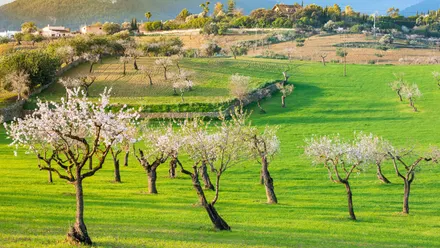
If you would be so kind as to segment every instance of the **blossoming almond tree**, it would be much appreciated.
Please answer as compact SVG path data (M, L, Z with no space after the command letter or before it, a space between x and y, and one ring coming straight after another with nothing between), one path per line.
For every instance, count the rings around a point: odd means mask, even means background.
M270 161L273 157L279 150L280 144L279 140L276 134L277 128L267 126L262 133L257 128L251 127L246 131L246 141L249 145L249 151L251 152L251 156L258 160L262 165L261 172L261 180L265 187L266 191L267 203L272 204L278 203L276 195L274 191L274 186L272 177L271 177L268 169Z
M61 102L45 102L39 101L37 110L23 119L18 119L6 126L8 136L12 139L11 145L22 146L41 157L43 152L52 151L50 157L57 166L53 167L48 164L40 166L40 170L50 171L67 181L75 186L76 196L76 221L69 231L67 236L69 241L92 245L92 241L88 234L84 219L83 180L94 175L101 169L111 148L125 139L125 134L128 129L138 117L138 113L123 109L115 113L107 111L110 91L105 90L101 96L100 102L96 104L90 101L79 89L69 90L69 100L62 99ZM84 167L93 156L99 161L94 168L84 172Z
M355 172L361 172L365 170L367 165L372 162L372 153L374 149L373 144L371 144L371 135L358 134L353 142L346 142L338 135L333 136L313 137L307 140L306 141L307 145L305 149L305 154L313 159L313 164L323 164L326 169L327 169L330 180L344 185L347 191L348 209L351 220L356 220L353 205L351 188L349 182L350 176Z
M411 84L413 85L407 84L406 84L402 86L401 93L403 98L408 99L409 103L409 105L413 108L414 112L417 112L418 111L416 107L415 106L415 100L423 96L420 90L419 89L417 84Z
M136 149L134 146L134 153L138 161L145 171L147 175L148 183L148 192L151 194L156 194L158 193L156 185L157 175L157 168L162 164L166 162L169 157L179 150L181 143L171 124L161 124L160 127L149 127L146 123L142 125L141 130L142 133L139 139L145 143L145 149Z
M402 179L404 183L403 212L405 214L409 214L409 201L411 186L415 178L416 171L421 167L421 163L425 161L432 161L437 162L440 157L440 153L437 148L433 148L432 153L424 156L423 155L415 154L414 151L405 149L399 149L389 145L387 148L387 152L393 163L394 168L396 173L398 177ZM413 163L407 161L409 160Z
M245 148L243 141L243 132L245 121L247 114L237 110L232 115L229 121L222 117L221 123L210 129L208 124L202 120L198 120L186 121L182 126L183 133L185 137L185 144L184 149L194 163L192 171L188 171L181 165L182 173L189 175L192 179L193 186L197 193L201 204L207 212L214 226L218 230L230 230L230 226L226 222L217 212L215 205L219 199L220 185L220 180L225 172L241 160L246 157ZM208 202L199 180L199 172L201 163L206 163L209 167L216 177L215 190L215 195L212 201Z

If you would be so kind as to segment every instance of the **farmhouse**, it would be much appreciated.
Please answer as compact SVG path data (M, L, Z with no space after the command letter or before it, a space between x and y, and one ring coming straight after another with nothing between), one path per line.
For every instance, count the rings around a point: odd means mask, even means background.
M70 31L70 29L60 26L52 26L48 25L48 26L42 29L40 33L45 37L68 37L72 36L72 33Z
M296 4L294 5L280 4L276 4L273 8L272 10L280 15L289 16L289 17L297 12L297 10L301 8L301 5Z
M102 25L100 24L96 24L94 25L85 25L80 28L80 32L83 34L103 35L105 35L106 34L102 28Z

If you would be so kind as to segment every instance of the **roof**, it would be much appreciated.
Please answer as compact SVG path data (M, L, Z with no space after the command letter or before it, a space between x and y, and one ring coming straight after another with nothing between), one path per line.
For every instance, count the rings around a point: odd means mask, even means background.
M278 11L282 13L283 14L292 14L296 12L298 8L298 6L296 5L278 4L276 4L273 8L274 11Z
M60 26L48 26L42 29L48 30L62 32L70 32L70 30L64 27Z

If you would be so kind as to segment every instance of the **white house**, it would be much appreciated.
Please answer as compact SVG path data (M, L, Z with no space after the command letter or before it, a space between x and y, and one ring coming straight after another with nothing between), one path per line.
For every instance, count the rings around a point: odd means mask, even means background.
M7 31L3 32L0 32L0 37L6 37L10 39L13 38L13 37L15 34L21 32L19 31Z
M107 34L105 33L103 29L101 24L96 24L94 25L85 25L80 28L80 32L83 34L103 35Z
M70 29L60 26L52 26L48 25L48 26L42 29L40 33L45 37L51 37L55 38L60 37L70 37L74 35L70 32Z

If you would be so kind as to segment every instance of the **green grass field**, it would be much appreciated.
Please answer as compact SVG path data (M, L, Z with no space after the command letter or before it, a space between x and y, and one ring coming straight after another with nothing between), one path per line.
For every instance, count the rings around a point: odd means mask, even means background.
M342 65L323 66L315 63L296 63L290 81L296 85L295 93L287 99L287 108L282 110L279 95L275 95L262 103L268 113L263 116L255 109L252 119L255 126L278 125L282 151L270 165L271 174L275 181L275 188L280 204L267 205L263 186L258 184L260 165L250 162L238 165L225 173L217 209L232 228L232 232L215 232L204 209L196 205L197 197L188 178L182 175L173 180L167 178L167 165L161 165L158 174L158 195L145 194L147 182L143 169L131 158L129 168L122 168L122 184L112 184L112 165L110 160L97 175L85 181L85 220L91 237L97 247L440 247L440 166L426 165L416 176L410 200L411 213L408 217L401 214L403 184L392 171L391 164L387 163L383 171L394 184L384 186L376 179L374 167L367 173L354 176L351 181L358 221L354 222L348 219L344 186L331 183L324 168L311 166L310 162L303 154L304 139L314 134L340 134L348 138L355 131L373 132L390 140L397 145L412 145L423 151L431 145L440 145L439 133L440 121L440 91L433 81L430 73L439 68L434 66L382 66L348 65L348 77L342 77ZM58 178L52 186L46 183L46 172L38 172L36 160L22 151L15 157L1 128L0 141L0 247L67 247L64 238L70 223L74 222L75 208L74 188ZM207 60L188 60L184 66L209 71L219 86L229 74L237 72L266 80L280 79L282 70L288 62L250 59L219 59L214 62ZM388 88L387 83L393 80L393 72L405 72L408 81L417 83L425 96L416 103L420 111L415 114L407 104L398 101L397 95Z

